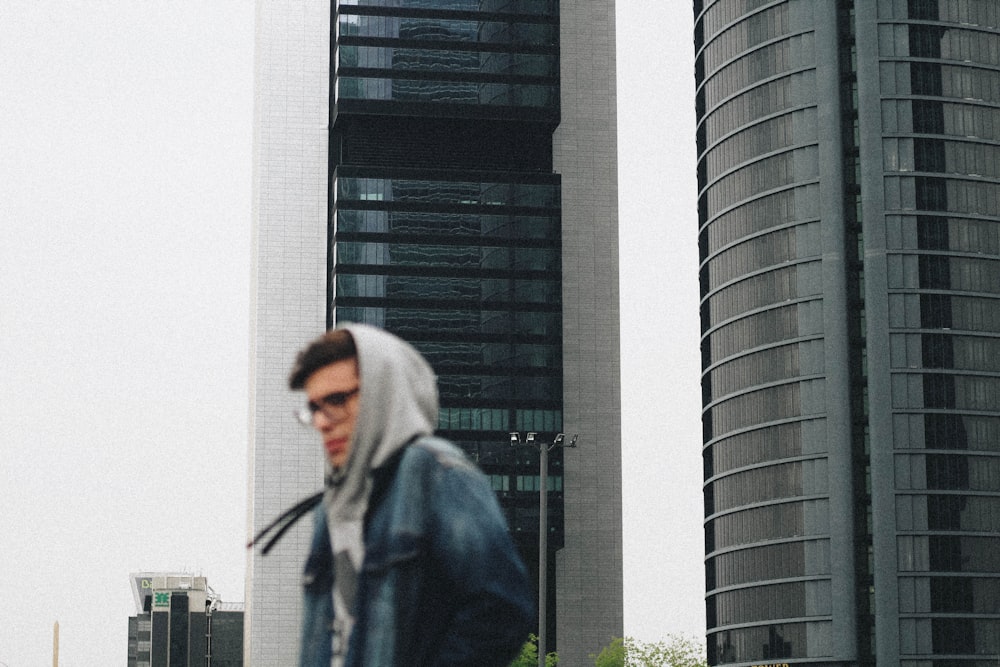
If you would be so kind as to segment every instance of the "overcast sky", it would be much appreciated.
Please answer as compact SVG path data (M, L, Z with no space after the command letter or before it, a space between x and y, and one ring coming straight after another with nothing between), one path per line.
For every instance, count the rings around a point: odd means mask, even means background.
M254 6L252 0L1 0L0 5L0 642L0 666L31 667L51 663L53 622L60 622L62 667L123 665L127 656L127 619L134 611L128 576L133 571L165 570L201 573L225 601L243 601L246 483L251 170ZM651 642L669 633L701 634L704 628L693 81L690 2L670 0L618 0L619 139L626 634Z

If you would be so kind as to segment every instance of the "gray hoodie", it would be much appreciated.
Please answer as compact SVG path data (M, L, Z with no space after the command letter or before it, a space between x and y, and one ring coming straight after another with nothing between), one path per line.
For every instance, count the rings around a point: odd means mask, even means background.
M372 488L372 472L383 465L417 436L432 434L437 423L438 398L436 377L426 360L409 344L394 336L374 327L358 324L342 326L351 333L356 346L360 389L358 414L346 465L340 470L328 469L328 484L323 500L327 516L335 570L334 604L336 621L333 665L341 665L354 620L349 611L353 608L358 576L364 557L363 522Z

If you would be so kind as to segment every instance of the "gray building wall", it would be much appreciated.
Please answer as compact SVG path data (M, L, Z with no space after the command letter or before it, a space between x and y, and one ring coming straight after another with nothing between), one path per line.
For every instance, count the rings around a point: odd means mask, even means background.
M329 3L303 0L263 1L257 2L253 196L253 224L251 324L248 531L253 534L295 502L322 486L322 455L314 435L293 419L292 410L300 407L298 397L287 390L287 375L296 351L325 329L328 111L330 18ZM264 558L258 550L248 550L244 649L246 665L284 667L297 664L300 629L301 575L308 543L310 520L303 520Z
M615 68L615 3L603 0L561 2L561 122L553 137L554 169L563 176L563 264L564 424L568 433L581 433L579 448L565 450L565 548L557 553L558 640L561 664L587 665L589 653L596 653L615 636L623 636L620 391L616 91Z
M614 636L623 635L617 199L614 2L589 0L561 3L562 123L554 136L555 169L563 178L564 354L565 430L580 435L579 447L565 452L565 548L557 554L558 640L563 665L583 664ZM259 1L257 5L256 82L254 151L254 224L248 527L254 533L277 514L321 485L322 459L313 437L291 417L297 398L285 389L287 372L296 351L325 327L327 191L327 151L330 33L330 3L299 0ZM298 647L301 568L305 558L309 521L302 521L266 558L253 551L248 555L245 630L246 665L294 665Z

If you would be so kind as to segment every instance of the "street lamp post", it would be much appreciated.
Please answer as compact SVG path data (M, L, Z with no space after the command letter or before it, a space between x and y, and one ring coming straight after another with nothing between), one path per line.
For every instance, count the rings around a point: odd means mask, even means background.
M524 445L536 447L540 454L539 495L539 525L538 602L539 627L538 632L538 667L546 667L547 603L547 506L548 484L548 452L555 447L564 447L575 448L579 436L574 434L567 445L564 433L558 433L551 443L541 442L536 432L527 432ZM520 432L510 432L511 447L522 446Z

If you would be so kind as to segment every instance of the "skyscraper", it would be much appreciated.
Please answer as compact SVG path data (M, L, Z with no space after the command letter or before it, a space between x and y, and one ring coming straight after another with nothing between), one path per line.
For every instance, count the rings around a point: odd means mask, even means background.
M710 664L808 661L816 665L982 666L995 664L1000 648L1000 150L1000 4L990 0L779 0L699 0L694 3L697 93L708 641Z
M579 664L622 631L620 420L618 336L616 134L613 3L594 0L338 0L331 4L284 0L258 2L255 129L253 354L249 524L256 529L291 503L321 486L322 456L314 437L290 418L299 398L285 390L285 376L296 351L325 328L340 321L361 321L384 327L408 339L426 355L440 377L441 413L438 432L462 445L491 478L527 564L537 564L538 492L543 485L549 489L549 643L568 664ZM301 526L265 558L253 553L248 560L248 664L292 664L297 653L299 581L308 531ZM577 450L554 451L548 480L539 480L538 453L508 446L511 432L580 433Z

